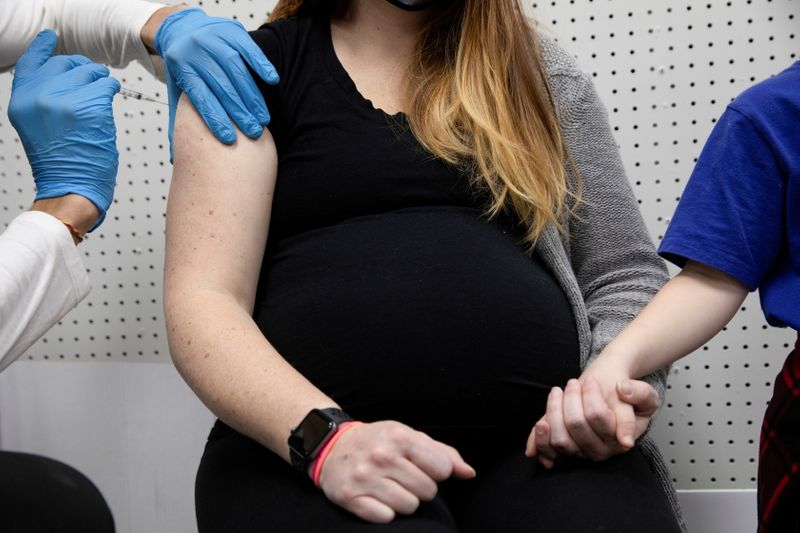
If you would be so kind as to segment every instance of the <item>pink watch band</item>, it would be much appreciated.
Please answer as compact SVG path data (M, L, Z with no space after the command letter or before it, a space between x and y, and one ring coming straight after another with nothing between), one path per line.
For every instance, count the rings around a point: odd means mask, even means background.
M312 479L315 486L319 488L320 487L319 480L323 464L334 445L342 435L349 429L362 423L357 421L349 421L341 424L336 432L324 446L314 461L312 469Z

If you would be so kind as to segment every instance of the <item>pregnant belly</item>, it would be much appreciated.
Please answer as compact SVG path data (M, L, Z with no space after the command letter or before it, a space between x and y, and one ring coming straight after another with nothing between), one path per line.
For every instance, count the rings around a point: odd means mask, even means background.
M500 426L529 427L542 414L549 389L578 374L579 366L577 335L572 312L560 286L536 258L525 254L518 243L518 236L464 208L441 207L398 211L349 221L289 238L274 247L262 270L254 318L268 340L301 373L355 416L364 420L397 419L418 427L457 426L491 423Z

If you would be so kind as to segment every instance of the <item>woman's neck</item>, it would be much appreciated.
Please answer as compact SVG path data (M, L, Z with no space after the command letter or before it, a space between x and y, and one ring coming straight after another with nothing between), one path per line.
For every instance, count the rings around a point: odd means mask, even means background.
M405 110L404 91L408 64L413 54L418 36L427 16L426 11L410 12L402 10L383 0L351 0L345 14L331 21L331 36L337 57L354 82L360 93L377 107L390 114Z
M426 18L426 11L410 12L398 8L384 0L351 0L344 16L332 22L340 40L340 44L362 55L396 61L408 59L413 51L417 37Z

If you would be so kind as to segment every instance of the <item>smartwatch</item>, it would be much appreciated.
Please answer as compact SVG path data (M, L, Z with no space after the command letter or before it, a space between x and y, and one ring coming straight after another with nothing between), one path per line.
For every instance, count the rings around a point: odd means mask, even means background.
M305 474L308 467L315 459L324 446L334 435L342 423L354 420L338 408L327 408L325 409L312 409L304 418L298 426L292 429L288 441L292 466Z

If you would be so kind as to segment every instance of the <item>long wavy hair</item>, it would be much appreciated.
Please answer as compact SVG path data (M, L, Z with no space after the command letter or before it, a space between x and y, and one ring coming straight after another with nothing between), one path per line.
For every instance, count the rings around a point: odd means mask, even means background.
M420 143L436 157L463 168L472 176L475 184L488 190L492 199L486 213L490 218L510 210L525 227L525 240L533 247L547 225L552 224L563 232L565 222L579 202L580 177L568 153L559 124L535 33L518 0L455 0L430 8L431 16L420 33L413 58L409 66L404 98L411 130ZM297 15L319 15L338 16L346 12L349 0L279 0L268 20L275 20ZM570 187L568 168L572 171L576 186Z

